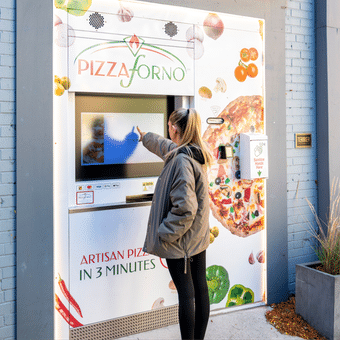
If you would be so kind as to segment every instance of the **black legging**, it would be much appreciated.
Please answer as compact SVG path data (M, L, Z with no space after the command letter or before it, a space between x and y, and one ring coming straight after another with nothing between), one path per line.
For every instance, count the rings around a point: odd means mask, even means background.
M209 317L210 310L208 290L206 279L206 252L204 251L187 260L187 274L184 273L184 259L166 259L169 271L178 292L179 304L179 321L181 336L183 340L199 340L204 339Z

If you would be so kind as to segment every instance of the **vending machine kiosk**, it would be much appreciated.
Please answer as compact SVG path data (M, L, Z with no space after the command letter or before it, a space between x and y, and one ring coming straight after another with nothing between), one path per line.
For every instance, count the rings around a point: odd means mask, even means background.
M172 110L181 107L195 107L201 115L203 137L216 161L208 172L209 183L211 243L207 259L207 278L212 312L245 305L263 304L266 300L265 261L266 192L265 178L243 179L240 164L240 134L252 131L264 134L264 21L253 18L132 1L93 0L89 1L55 1L53 63L55 92L53 106L55 142L54 157L54 219L55 339L100 339L117 338L177 322L177 294L164 260L142 251L153 192L163 164L161 159L147 151L138 141L137 125L142 131L152 131L167 138L167 119ZM228 157L222 156L225 149Z
M166 137L167 115L174 108L174 98L170 96L109 95L75 94L75 129L78 133L72 136L74 147L73 152L75 180L69 198L68 220L69 262L61 265L61 270L68 268L70 275L64 274L70 293L77 304L70 306L74 313L74 320L66 318L72 328L72 337L82 339L88 336L88 325L104 339L114 335L118 337L124 335L132 322L136 325L135 333L147 329L147 325L140 324L133 319L142 315L148 320L147 312L160 310L165 306L176 306L176 294L168 287L171 279L162 260L146 253L142 250L151 202L156 181L163 165L163 161L143 147L136 130L137 126L144 131L151 130ZM176 308L167 309L166 322L176 317ZM64 297L61 289L55 292L60 300ZM160 326L162 321L153 321L153 327Z

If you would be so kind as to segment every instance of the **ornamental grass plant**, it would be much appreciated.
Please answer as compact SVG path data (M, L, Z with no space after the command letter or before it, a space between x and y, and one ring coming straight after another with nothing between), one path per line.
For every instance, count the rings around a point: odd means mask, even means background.
M339 179L334 179L332 182L330 197L330 204L328 213L325 222L320 218L311 202L307 200L309 206L313 214L318 227L318 231L314 229L313 225L309 222L308 224L310 233L312 234L312 238L315 242L313 248L321 263L321 267L320 269L329 274L334 275L340 275L340 183Z

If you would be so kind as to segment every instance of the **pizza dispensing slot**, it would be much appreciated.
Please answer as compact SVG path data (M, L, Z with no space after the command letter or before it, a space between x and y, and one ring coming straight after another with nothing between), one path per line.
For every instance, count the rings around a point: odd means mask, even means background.
M240 161L241 179L247 179L268 178L268 136L263 134L255 133L240 133Z
M151 201L152 201L153 197L153 194L142 194L140 195L136 195L126 196L126 203L144 202Z

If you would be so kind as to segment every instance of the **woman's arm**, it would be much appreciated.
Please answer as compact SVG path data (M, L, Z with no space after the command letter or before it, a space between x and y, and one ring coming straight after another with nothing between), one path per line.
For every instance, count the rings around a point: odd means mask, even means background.
M151 152L155 154L164 160L166 154L177 146L177 145L170 140L168 139L151 132L146 133L141 131L137 125L137 129L140 135L140 137L139 141L142 141L143 145Z

